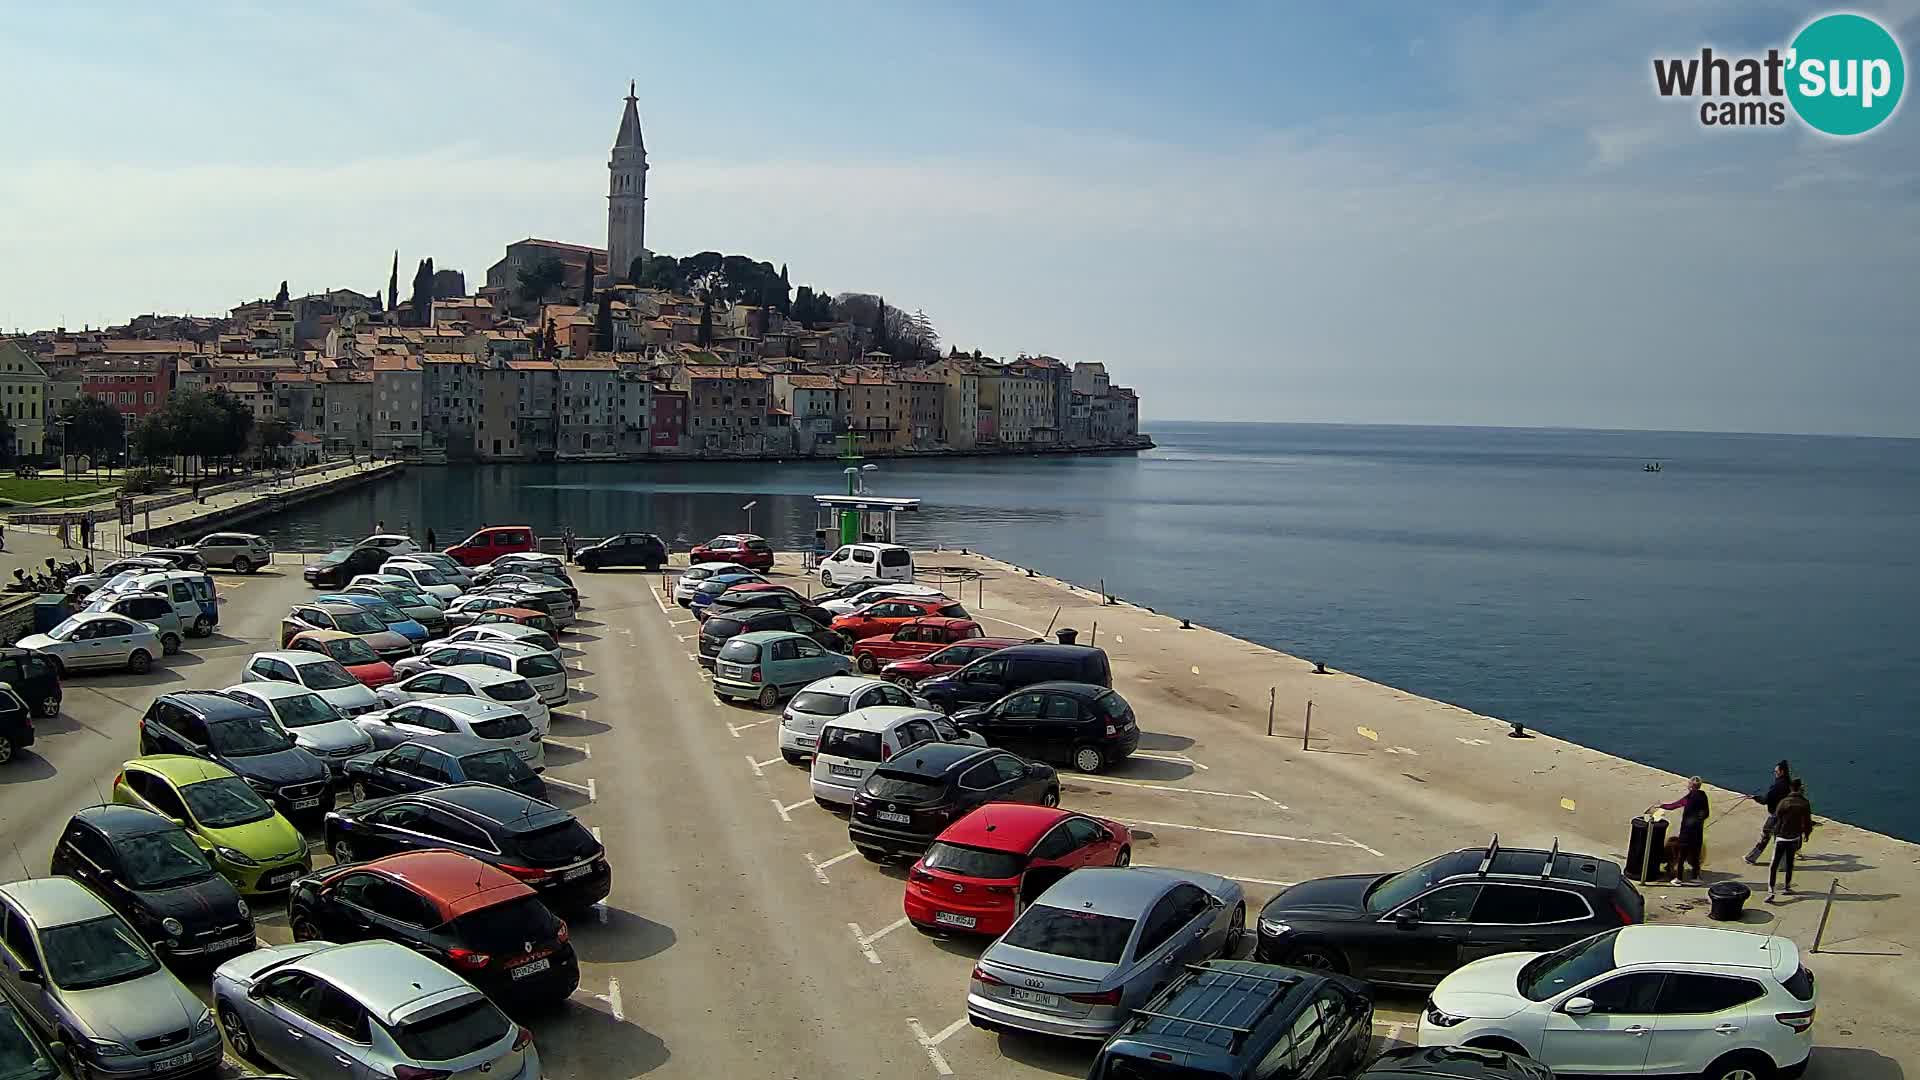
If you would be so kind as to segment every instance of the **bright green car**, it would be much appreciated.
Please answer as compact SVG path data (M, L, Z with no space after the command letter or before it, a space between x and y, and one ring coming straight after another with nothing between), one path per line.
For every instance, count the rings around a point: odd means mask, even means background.
M182 755L151 755L127 761L113 783L113 802L142 807L179 822L220 871L244 896L285 891L294 879L308 872L311 864L305 837L236 774L217 763Z

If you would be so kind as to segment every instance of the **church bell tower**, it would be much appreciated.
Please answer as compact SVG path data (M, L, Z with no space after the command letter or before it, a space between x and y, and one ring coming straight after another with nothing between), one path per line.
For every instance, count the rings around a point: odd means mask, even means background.
M606 270L611 281L627 280L631 263L644 253L644 233L647 161L634 87L631 81L620 126L610 155L607 236L608 263Z

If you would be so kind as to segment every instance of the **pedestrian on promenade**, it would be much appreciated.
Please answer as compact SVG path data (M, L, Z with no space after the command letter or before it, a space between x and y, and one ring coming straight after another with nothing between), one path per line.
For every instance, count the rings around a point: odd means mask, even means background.
M1776 834L1776 815L1779 802L1789 794L1792 780L1789 762L1783 759L1776 764L1773 779L1769 788L1764 794L1751 796L1753 801L1765 805L1767 812L1759 839L1744 859L1748 864L1756 866L1770 839Z
M429 551L437 550L437 544L434 530L429 526L425 532L425 540L426 546Z
M574 533L570 526L563 527L563 543L566 561L570 563L574 560L576 545Z
M1698 880L1702 867L1705 829L1710 810L1708 798L1702 789L1702 778L1696 776L1689 778L1686 791L1681 798L1669 803L1657 804L1658 809L1682 811L1681 825L1676 835L1668 841L1668 861L1674 875L1670 884L1679 885L1685 880ZM1686 866L1691 866L1691 874L1686 873Z
M384 519L377 519L374 528L374 535L385 534L385 528Z
M93 514L90 512L82 518L80 526L80 534L83 548L89 551L93 548L94 527L95 529Z
M69 531L69 522L70 520L68 515L62 515L59 524L59 532L62 548L72 548Z
M1774 825L1775 848L1769 871L1767 902L1775 899L1776 878L1783 874L1784 880L1780 882L1786 894L1793 895L1792 880L1797 854L1810 834L1814 824L1810 804L1804 793L1803 780L1795 779L1790 782L1790 791L1776 805L1772 818Z

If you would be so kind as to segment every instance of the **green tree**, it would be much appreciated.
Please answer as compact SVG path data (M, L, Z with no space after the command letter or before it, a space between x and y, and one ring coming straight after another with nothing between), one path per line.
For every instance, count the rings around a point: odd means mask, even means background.
M565 264L558 257L547 256L518 273L518 292L521 298L536 305L542 303L549 295L563 287L566 275Z
M416 327L424 327L430 324L434 274L433 261L430 257L420 262L413 279L410 300L411 315L410 324Z
M595 257L593 253L588 252L584 275L580 302L580 306L584 308L592 304L594 300L594 279L596 274Z
M174 454L174 435L169 425L166 411L162 410L144 417L133 426L129 440L134 455L145 465L164 461Z
M387 291L386 310L392 311L397 309L398 299L398 263L397 250L395 248Z
M790 299L791 289L787 266L784 262L779 269L779 290L775 298L775 306L783 317L791 317L791 303Z
M97 397L85 396L70 403L61 418L60 424L64 431L63 452L95 458L118 452L125 447L126 420L111 404Z
M5 416L0 416L0 464L13 464L17 454L17 433L12 423Z
M291 427L284 421L277 419L271 419L254 424L251 441L255 459L278 459L280 450L293 442L293 433Z
M274 310L283 311L287 310L290 302L289 293L289 283L283 279L274 300Z
M608 353L614 349L614 332L612 310L612 293L608 291L600 294L594 322L594 350Z

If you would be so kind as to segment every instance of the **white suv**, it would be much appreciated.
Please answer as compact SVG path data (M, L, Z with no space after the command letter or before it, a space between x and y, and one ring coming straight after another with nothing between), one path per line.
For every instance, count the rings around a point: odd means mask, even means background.
M1813 974L1801 965L1797 946L1788 938L1706 927L1633 925L1591 937L1552 953L1506 953L1474 961L1444 978L1429 998L1418 1028L1420 1045L1464 1045L1524 1054L1562 1073L1624 1075L1689 1075L1711 1080L1748 1080L1801 1074L1809 1057L1816 998Z
M931 708L928 701L891 682L870 676L836 675L813 681L791 699L782 713L778 741L783 758L790 764L802 765L812 753L824 724L849 712L882 705L926 709Z

